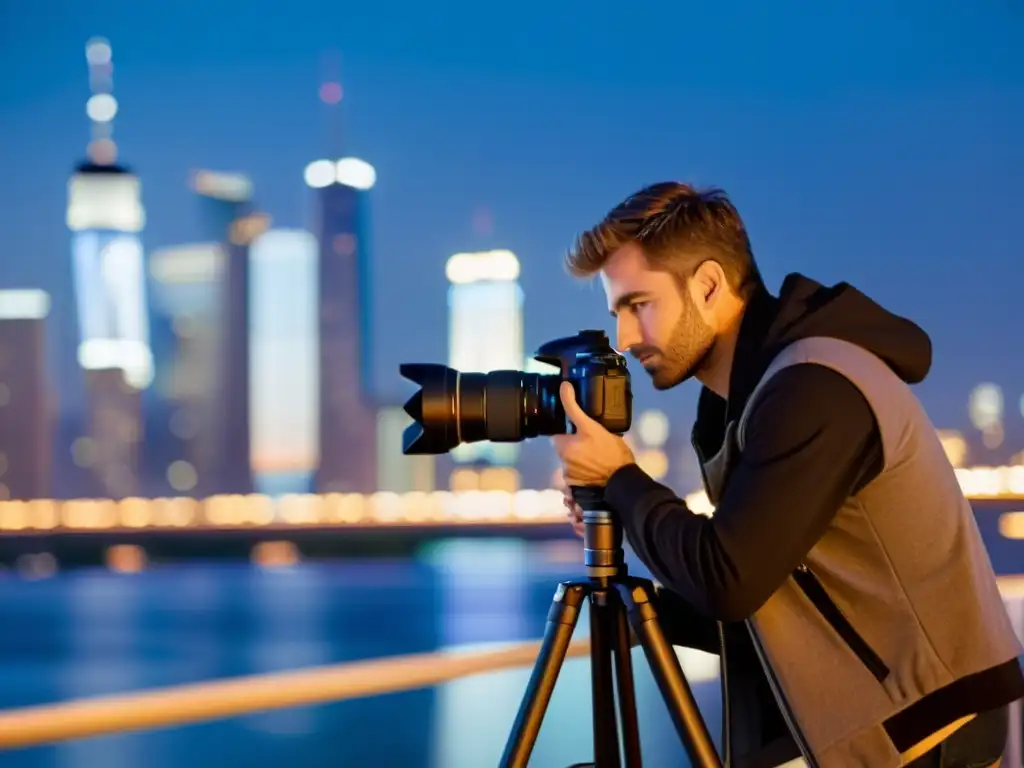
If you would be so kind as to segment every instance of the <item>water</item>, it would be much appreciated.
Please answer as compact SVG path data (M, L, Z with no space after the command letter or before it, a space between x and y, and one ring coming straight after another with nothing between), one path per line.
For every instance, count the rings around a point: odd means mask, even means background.
M0 573L0 709L113 693L446 648L540 638L556 582L581 575L579 542L526 543L513 540L449 541L429 548L419 558L305 564L285 570L265 571L244 565L195 563L122 576L101 569L67 572L35 583ZM277 711L189 726L99 737L0 753L0 768L161 767L351 766L361 768L480 768L497 764L531 670L524 668L463 679L433 688L318 706ZM556 768L592 758L588 660L566 661L530 765ZM634 650L637 696L646 767L688 766L643 657ZM716 658L685 650L683 664L710 730L717 739L721 717ZM998 573L1019 572L1022 542L1001 538L997 523L1004 504L979 511L979 523ZM1024 609L1017 601L1014 615L1024 623ZM586 616L582 618L576 635L586 634Z
M556 582L580 575L578 543L528 544L511 541L446 542L416 559L308 564L285 570L264 571L244 565L191 564L124 576L97 569L71 572L35 582L0 577L0 707L7 708L126 691L452 647L539 638ZM434 688L167 729L91 738L0 753L2 768L162 766L359 766L417 768L478 768L497 763L530 671L526 668L463 679ZM591 757L589 663L583 659L566 661L530 765L565 766ZM643 658L633 651L645 763L652 768L687 764ZM694 652L685 659L699 703L715 734L721 718L714 659ZM577 635L586 634L585 616Z

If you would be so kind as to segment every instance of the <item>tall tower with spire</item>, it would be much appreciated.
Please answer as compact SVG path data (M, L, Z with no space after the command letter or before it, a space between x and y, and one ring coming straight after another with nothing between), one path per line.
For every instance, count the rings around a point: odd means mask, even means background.
M315 478L317 492L369 492L376 487L376 411L371 382L372 362L370 336L370 245L368 235L368 196L376 181L376 171L368 162L352 156L340 156L342 87L335 70L320 84L319 95L328 110L330 133L328 141L329 157L311 162L305 170L305 181L313 196L312 229L318 244L319 300L319 369L320 459Z
M139 178L119 162L112 127L119 106L113 95L112 48L107 40L95 37L87 42L86 53L91 94L85 106L92 133L86 160L77 166L69 181L66 223L72 233L72 262L77 320L77 360L85 379L88 434L83 436L75 455L91 470L99 485L94 491L117 499L138 492L138 454L141 437L141 393L153 379L153 356L150 348L143 251L140 236L146 222Z

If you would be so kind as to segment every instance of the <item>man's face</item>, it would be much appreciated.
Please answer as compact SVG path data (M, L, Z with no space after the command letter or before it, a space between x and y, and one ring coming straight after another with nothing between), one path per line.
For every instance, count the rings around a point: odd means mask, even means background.
M617 348L624 352L628 350L640 362L651 377L655 387L660 390L668 389L690 378L698 372L714 346L715 334L703 317L698 303L702 298L698 285L691 279L684 289L675 276L667 272L650 270L639 244L628 243L613 254L600 273L610 311L617 322Z

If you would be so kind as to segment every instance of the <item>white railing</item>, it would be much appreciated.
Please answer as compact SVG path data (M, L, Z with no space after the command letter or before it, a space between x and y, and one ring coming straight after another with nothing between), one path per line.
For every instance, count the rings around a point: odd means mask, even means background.
M106 696L0 711L0 748L16 748L101 735L195 723L291 707L325 703L438 685L460 677L533 664L541 643L529 642L493 650L453 653L439 652L378 659L177 686L126 694ZM567 656L576 657L589 654L589 642L583 639L571 643Z

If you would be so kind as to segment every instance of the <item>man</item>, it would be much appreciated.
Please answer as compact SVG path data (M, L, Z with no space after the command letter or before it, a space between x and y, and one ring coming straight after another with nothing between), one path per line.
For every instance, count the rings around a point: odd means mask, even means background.
M775 766L809 755L821 766L880 768L899 765L956 767L997 765L1007 737L1007 704L1024 695L1019 642L1013 633L972 514L931 424L909 386L924 379L931 365L930 339L916 324L888 312L846 283L826 288L799 274L787 277L777 298L767 293L756 265L743 223L725 194L671 182L653 185L626 199L580 239L566 261L574 276L600 276L617 329L617 346L639 360L660 391L695 377L703 384L692 436L714 516L694 515L677 496L639 469L626 442L585 416L565 383L561 401L578 432L553 438L568 485L602 485L635 553L663 586L661 614L670 641L722 654L727 757L731 766ZM578 525L580 510L566 501Z

